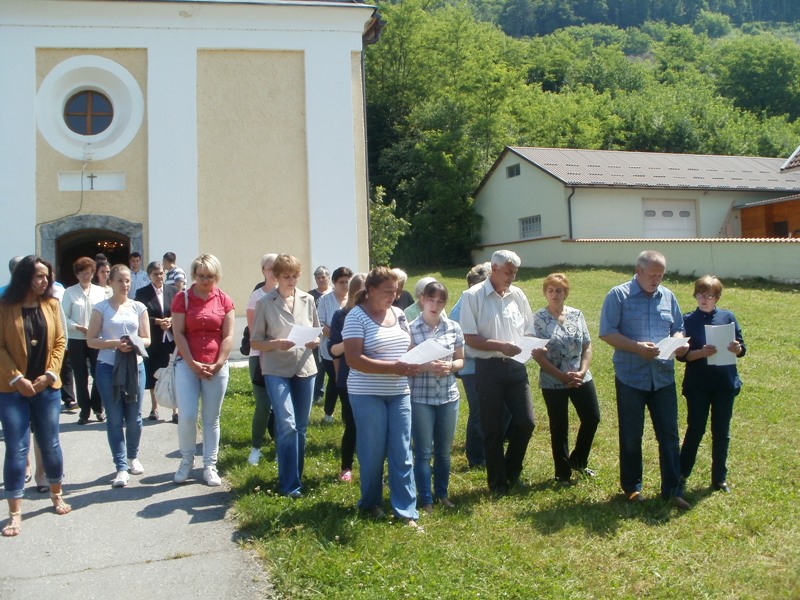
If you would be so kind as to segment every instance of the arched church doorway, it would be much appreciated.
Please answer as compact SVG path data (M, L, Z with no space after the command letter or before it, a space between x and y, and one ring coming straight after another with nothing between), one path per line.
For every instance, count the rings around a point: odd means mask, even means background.
M83 256L87 256L94 259L98 254L104 254L111 265L119 263L127 264L130 251L130 238L115 232L96 229L90 229L71 232L62 236L56 240L56 264L55 264L57 280L67 287L78 282L72 267L75 260Z
M111 264L120 263L128 264L129 253L136 251L143 254L143 227L141 223L135 223L117 217L106 215L77 215L57 220L41 226L39 231L41 248L40 254L55 266L57 279L66 286L74 284L76 280L72 270L73 261L81 256L93 257L100 252L105 254Z

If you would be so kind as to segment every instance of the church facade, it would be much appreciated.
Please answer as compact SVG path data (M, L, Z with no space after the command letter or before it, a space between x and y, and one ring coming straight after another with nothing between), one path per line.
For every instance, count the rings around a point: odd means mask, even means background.
M200 253L216 254L224 264L222 286L243 309L253 285L260 277L259 258L268 251L297 255L304 268L302 287L311 287L315 266L368 268L368 206L362 57L364 44L375 40L381 24L374 7L354 2L254 1L0 0L0 71L5 77L0 115L0 245L3 262L12 255L38 253L54 263L60 278L69 283L73 259L103 251L114 262L124 262L131 251L139 251L147 260L159 260L166 250L175 252L184 269Z

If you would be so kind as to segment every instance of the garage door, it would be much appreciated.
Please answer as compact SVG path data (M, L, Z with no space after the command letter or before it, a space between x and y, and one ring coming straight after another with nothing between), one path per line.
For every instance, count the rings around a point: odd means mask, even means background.
M643 226L644 236L648 238L695 238L697 229L696 224L695 200L654 200L644 199L643 204Z

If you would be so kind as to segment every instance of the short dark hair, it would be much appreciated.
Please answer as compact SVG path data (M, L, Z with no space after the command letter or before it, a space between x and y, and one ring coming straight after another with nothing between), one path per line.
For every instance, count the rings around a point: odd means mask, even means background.
M46 298L53 297L54 272L52 266L47 260L35 255L29 255L22 258L13 271L11 275L11 280L2 297L4 303L10 305L22 303L31 287L37 264L44 264L48 270L48 285L43 295Z
M165 261L172 263L176 263L176 254L173 252L167 252L163 254L162 260Z
M131 254L130 252L129 258L142 258L142 255L138 252L132 252Z
M335 283L339 279L343 277L352 278L353 274L352 270L347 267L340 267L336 269L332 272L331 280Z
M148 276L152 274L152 272L153 272L160 269L163 270L162 262L158 261L152 261L147 265L146 272Z

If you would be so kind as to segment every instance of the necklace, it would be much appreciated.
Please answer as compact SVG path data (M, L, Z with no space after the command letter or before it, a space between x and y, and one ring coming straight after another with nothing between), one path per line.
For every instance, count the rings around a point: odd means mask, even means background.
M34 321L37 309L35 308L23 308L23 319L26 338L29 340L32 347L36 347L40 341L34 336Z

